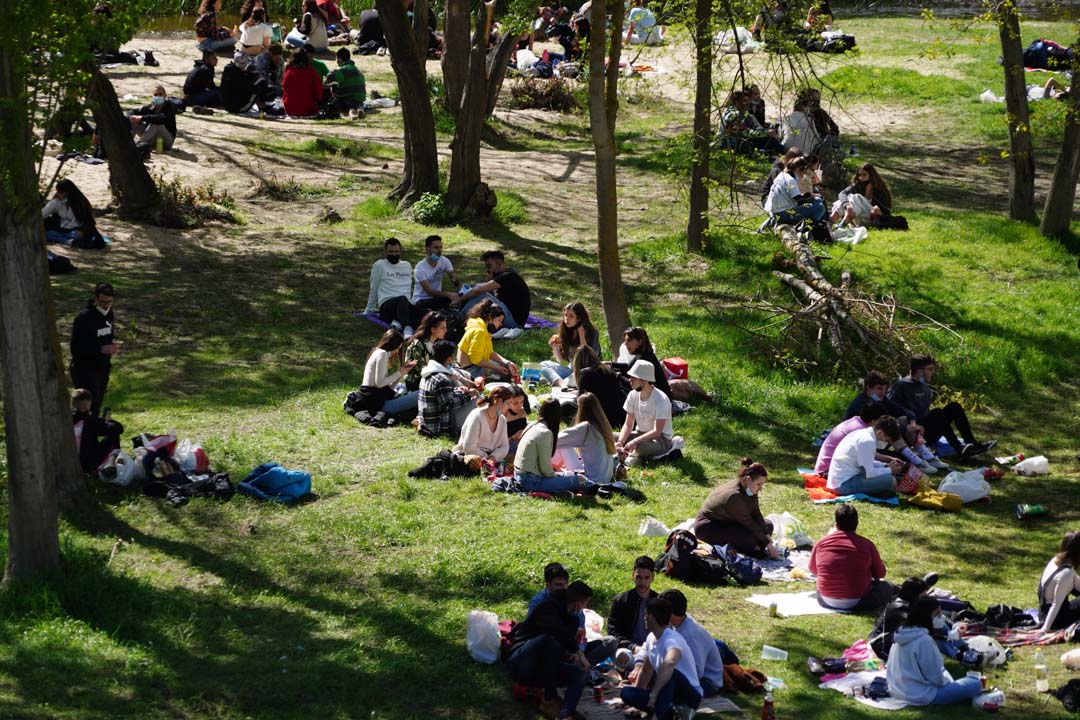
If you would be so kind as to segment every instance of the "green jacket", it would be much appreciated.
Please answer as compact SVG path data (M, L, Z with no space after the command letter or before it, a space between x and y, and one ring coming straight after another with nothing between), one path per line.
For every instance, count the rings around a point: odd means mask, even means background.
M362 104L366 98L366 84L364 75L356 66L352 60L339 63L339 68L331 72L328 81L337 83L337 96L352 99Z
M327 65L317 58L311 57L310 60L312 67L315 69L319 76L321 81L325 82L330 71Z

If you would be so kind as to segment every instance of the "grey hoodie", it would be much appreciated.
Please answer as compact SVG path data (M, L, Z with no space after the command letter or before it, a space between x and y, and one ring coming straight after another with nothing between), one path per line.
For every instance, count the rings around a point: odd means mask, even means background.
M932 703L939 688L953 681L951 675L945 670L941 653L928 630L922 627L902 626L894 635L893 643L888 656L886 673L890 695L914 705L927 705Z

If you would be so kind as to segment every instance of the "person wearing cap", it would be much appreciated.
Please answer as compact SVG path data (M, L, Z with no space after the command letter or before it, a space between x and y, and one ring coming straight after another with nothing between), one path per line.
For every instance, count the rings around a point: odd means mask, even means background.
M715 640L687 611L688 604L685 595L677 589L669 589L660 594L660 598L668 601L672 609L671 626L683 637L693 653L699 681L704 697L711 697L717 695L723 687L723 662L719 648Z
M669 398L655 386L655 367L647 361L637 360L628 372L632 389L624 404L626 419L615 447L622 461L630 457L629 465L640 463L642 459L662 455L668 452L672 445L672 407Z
M657 718L668 718L670 712L683 708L697 709L703 696L697 665L693 653L686 640L671 626L672 608L667 600L657 597L645 601L646 623L649 634L643 646L644 658L640 672L636 675L633 685L622 689L620 696L624 704L643 710L652 710Z
M86 389L93 395L90 410L91 415L99 415L110 377L112 356L118 353L121 345L115 338L113 305L114 289L110 283L104 282L96 284L92 297L74 319L70 341L71 359L69 369L73 387Z

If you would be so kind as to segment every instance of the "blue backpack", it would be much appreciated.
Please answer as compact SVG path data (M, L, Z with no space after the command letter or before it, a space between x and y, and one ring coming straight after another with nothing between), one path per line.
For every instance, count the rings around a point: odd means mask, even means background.
M310 474L300 471L288 470L273 462L269 462L256 467L237 487L239 492L261 500L281 502L292 502L310 493L312 485Z
M729 577L738 584L744 586L759 583L763 573L761 566L749 557L741 555L728 545L713 546L714 553L724 560L727 564Z

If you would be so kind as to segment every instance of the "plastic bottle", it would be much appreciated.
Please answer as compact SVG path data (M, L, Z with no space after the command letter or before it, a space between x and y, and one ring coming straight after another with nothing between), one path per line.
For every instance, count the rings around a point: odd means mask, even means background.
M776 720L776 712L774 698L771 686L765 686L767 687L761 713L761 720Z
M1044 656L1040 648L1036 652L1034 658L1034 667L1036 683L1036 691L1040 693L1045 693L1049 691L1048 670Z
M1048 514L1048 508L1041 504L1019 504L1016 508L1016 517L1021 520L1039 516L1044 516Z
M1017 453L1017 454L1004 458L999 459L999 464L1012 465L1021 461L1025 460L1025 455L1022 453Z
M864 671L873 671L879 668L877 661L872 659L866 660L848 660L845 664L845 671L849 673Z

